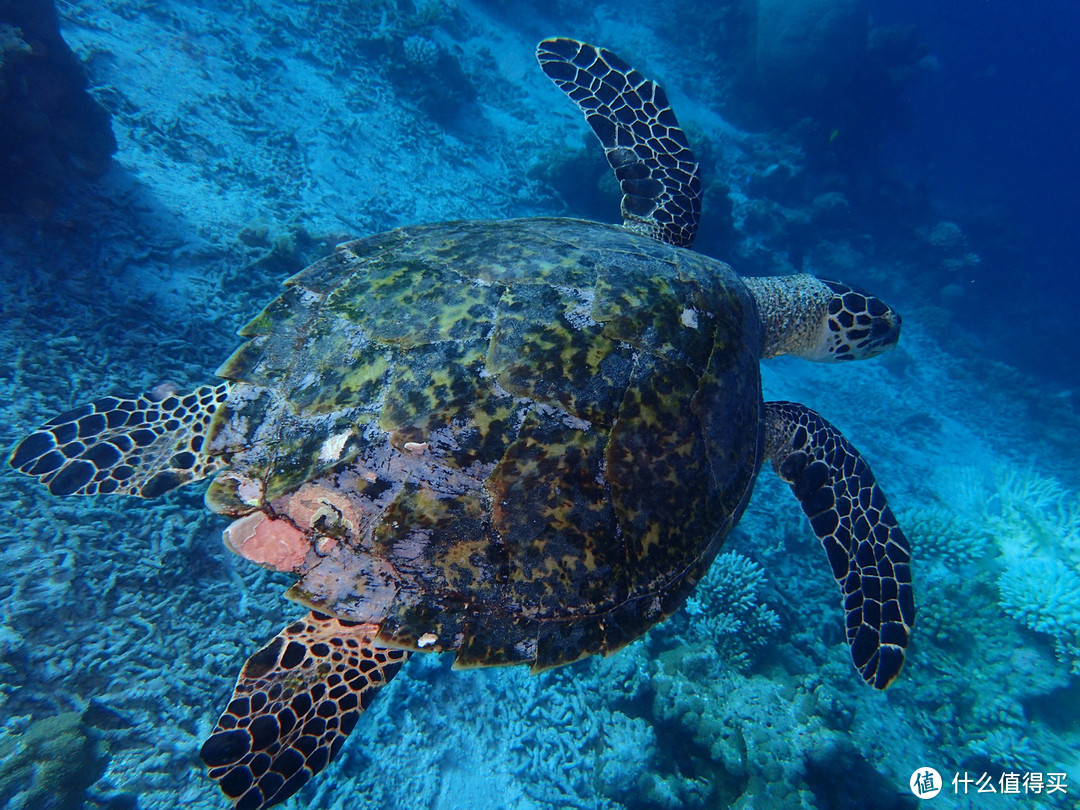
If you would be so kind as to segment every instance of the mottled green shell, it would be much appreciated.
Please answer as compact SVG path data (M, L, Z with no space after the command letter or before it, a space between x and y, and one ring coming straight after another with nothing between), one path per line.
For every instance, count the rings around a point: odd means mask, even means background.
M293 587L291 597L345 619L381 622L381 643L457 652L459 666L525 662L540 668L619 648L681 605L745 506L761 460L760 324L742 281L723 263L606 225L566 219L527 219L496 222L455 222L401 229L347 244L289 280L287 290L242 331L249 339L218 372L236 383L211 442L234 465L207 493L211 507L228 514L287 509L289 494L308 481L319 491L350 499L346 517L320 531L341 541ZM237 480L261 481L262 501L238 495Z

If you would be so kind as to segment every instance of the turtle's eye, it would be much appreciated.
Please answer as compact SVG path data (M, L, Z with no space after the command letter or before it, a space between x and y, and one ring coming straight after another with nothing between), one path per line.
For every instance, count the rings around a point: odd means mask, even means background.
M818 359L835 361L863 359L875 356L894 347L899 339L901 323L900 315L879 298L839 282L821 279L835 293L829 302L826 327L823 331L825 339L824 352Z

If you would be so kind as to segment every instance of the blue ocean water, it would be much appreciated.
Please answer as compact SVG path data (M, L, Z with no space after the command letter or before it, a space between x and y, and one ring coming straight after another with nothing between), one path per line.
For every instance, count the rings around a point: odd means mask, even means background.
M1058 381L1063 389L1075 390L1079 373L1074 355L1046 348L1068 342L1075 329L1073 307L1078 291L1075 271L1080 235L1073 223L1078 202L1075 179L1080 178L1080 146L1069 134L1080 122L1080 101L1074 91L1080 71L1073 54L1080 32L1080 14L1067 2L1048 2L1035 7L980 2L871 4L871 15L878 24L915 24L941 67L934 76L911 87L913 119L908 147L919 143L935 197L970 219L967 224L985 241L980 272L971 279L978 303L965 323L981 335L999 333L991 348L1015 365ZM1018 285L1032 294L1017 295Z
M918 617L905 672L884 694L866 688L849 662L836 586L821 548L786 486L764 469L747 512L687 607L621 652L534 676L519 668L452 672L446 656L416 655L364 714L336 762L285 806L297 808L894 808L920 804L910 780L935 768L943 784L931 807L1075 807L1080 789L1080 517L1076 343L1077 65L1073 52L1080 16L1068 3L1016 4L830 1L539 3L523 0L189 3L83 0L58 5L62 34L88 73L90 94L109 112L118 150L100 177L84 132L39 130L59 156L55 188L1 178L6 209L0 216L1 438L7 448L54 414L98 396L204 384L237 344L236 330L277 294L281 281L343 240L406 224L458 218L564 215L618 222L619 195L593 134L533 61L537 39L570 35L611 48L665 87L702 165L705 211L696 248L751 276L808 272L873 289L905 315L900 348L876 360L831 367L783 357L763 364L765 398L801 401L825 414L867 457L912 543ZM301 611L280 597L290 579L260 570L222 548L223 521L202 508L202 485L175 490L154 503L128 498L61 499L7 468L0 475L0 801L13 808L228 807L197 759L244 659ZM12 72L48 47L0 15L2 102L24 92ZM65 120L63 108L39 103L44 122ZM3 139L20 122L0 118Z

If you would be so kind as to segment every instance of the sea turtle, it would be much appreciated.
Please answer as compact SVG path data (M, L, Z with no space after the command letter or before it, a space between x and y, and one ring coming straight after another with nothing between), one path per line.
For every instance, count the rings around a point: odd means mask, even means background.
M897 343L901 318L881 300L837 282L809 277L742 279L724 263L689 251L698 223L701 194L697 165L663 91L611 52L571 39L548 39L537 48L541 67L583 110L622 186L622 225L553 218L453 222L407 227L348 243L288 280L284 292L241 331L246 341L217 371L225 381L184 395L107 397L54 418L21 442L10 457L13 467L41 479L56 495L122 493L147 497L213 475L205 500L211 510L234 519L223 535L228 548L262 565L298 575L287 596L311 610L246 660L231 700L200 752L211 776L239 809L263 808L286 799L333 758L362 711L413 651L453 651L457 668L525 663L537 671L621 648L682 606L742 514L760 468L768 460L802 503L841 589L851 656L864 681L881 690L899 675L914 618L908 544L862 456L831 424L801 404L762 401L759 360L786 353L814 360L843 361L874 356Z

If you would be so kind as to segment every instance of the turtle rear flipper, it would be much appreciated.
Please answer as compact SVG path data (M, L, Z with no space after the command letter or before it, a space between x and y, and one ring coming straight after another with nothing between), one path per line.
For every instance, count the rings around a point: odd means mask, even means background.
M691 247L700 220L702 192L697 161L661 87L638 72L612 52L571 38L544 39L537 47L537 59L544 73L579 106L602 145L623 193L621 210L626 228L677 247Z
M780 477L790 485L824 548L843 595L847 638L855 666L867 683L877 689L885 689L900 674L915 615L910 566L910 547L867 463L838 430L812 410L790 401L765 403L765 437L767 454Z
M199 753L210 774L238 810L260 810L288 799L334 758L359 717L382 686L391 680L409 655L406 651L374 646L377 625L348 623L313 612L301 621L293 623L247 660L237 681L233 696Z
M20 442L8 460L16 470L39 478L55 496L118 493L151 498L186 483L204 478L216 469L216 461L202 452L213 414L227 398L228 384L200 387L188 395L169 394L159 400L147 395L130 398L106 397L56 416Z

